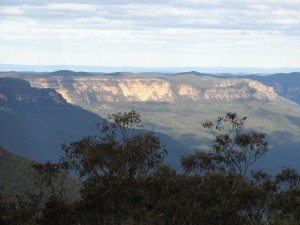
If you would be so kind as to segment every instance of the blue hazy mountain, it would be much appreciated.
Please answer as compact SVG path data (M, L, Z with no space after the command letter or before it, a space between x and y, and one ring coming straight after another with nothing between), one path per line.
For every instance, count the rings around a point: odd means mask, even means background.
M274 87L277 93L282 96L299 104L300 104L300 73L298 72L294 72L292 73L280 73L267 76L254 75L250 75L244 76L247 78L259 81L269 86L270 86Z
M297 73L264 76L260 75L242 76L229 74L217 75L193 71L176 74L146 73L126 73L122 72L110 73L99 73L75 72L68 70L62 70L48 73L1 72L0 76L8 76L22 78L30 82L32 86L49 90L55 90L63 95L66 100L100 116L121 111L128 111L134 109L141 113L146 129L158 130L174 138L189 148L185 151L172 151L168 159L174 159L183 153L191 153L190 149L207 148L210 144L209 136L199 127L199 122L208 119L214 119L229 111L236 112L240 115L249 117L248 125L255 129L261 129L267 133L270 149L265 159L261 161L260 166L269 171L278 171L283 166L290 166L300 170L299 164L300 152L300 106L296 103L295 92L299 86L297 82ZM95 128L95 121L90 124L89 129ZM277 87L285 88L286 92L281 92Z
M103 72L108 73L124 71L129 72L133 72L140 73L145 72L168 73L179 73L189 71L198 71L202 73L227 74L242 74L263 73L267 74L291 72L300 71L300 68L281 67L277 68L248 67L145 67L123 66L114 66L116 67L108 66L101 66L71 65L29 65L7 64L0 64L0 71L17 71L46 72L54 72L60 70L71 70L79 72L81 71L90 72Z
M215 74L205 73L194 71L188 71L190 72L185 72L174 74L168 75L171 76L184 76L184 75L188 76L192 75L201 77L205 76L209 76L219 78L245 78L258 81L268 86L270 86L274 88L277 93L281 96L297 103L300 104L300 72L282 73L268 74L270 75L262 74L257 74L243 75L228 73L229 74L222 73L224 74Z
M99 133L96 123L101 123L105 121L102 117L76 106L67 103L65 99L53 89L44 89L32 88L29 82L15 78L0 78L0 146L13 152L18 153L32 159L40 161L55 161L59 159L61 155L60 147L62 143L69 143L88 135L95 135ZM156 132L155 135L159 137L163 145L169 152L167 159L169 163L178 165L179 161L179 157L184 152L190 151L183 144L162 133Z

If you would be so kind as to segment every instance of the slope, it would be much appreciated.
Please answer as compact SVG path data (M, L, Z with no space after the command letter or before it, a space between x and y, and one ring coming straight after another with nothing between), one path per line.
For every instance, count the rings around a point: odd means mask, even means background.
M94 135L100 133L95 124L104 122L103 118L95 114L76 106L67 103L64 98L53 89L44 89L32 88L29 83L23 80L15 78L0 78L0 145L7 149L35 160L43 161L56 161L61 157L60 145L63 143L69 143L88 135ZM167 159L168 162L174 165L179 163L178 156L187 151L187 148L179 142L162 133L156 133L164 146L169 152Z
M259 82L241 77L225 76L221 77L189 72L172 76L153 75L145 76L137 74L124 75L115 77L103 75L81 76L75 73L73 77L69 70L68 76L48 74L42 74L31 75L19 73L18 76L23 77L30 82L32 86L40 88L53 88L71 102L100 115L106 116L110 113L121 111L136 110L141 113L146 129L158 130L169 135L183 143L191 149L200 148L208 149L211 137L201 129L199 122L209 119L214 119L230 111L248 117L248 126L257 129L261 129L269 135L270 152L261 165L271 171L278 171L283 166L291 166L300 170L299 162L300 158L300 109L299 105L276 94L275 87L267 86ZM187 149L186 153L191 152Z
M26 193L32 193L39 194L40 191L42 191L47 195L48 192L46 188L37 187L34 183L32 177L31 179L29 174L33 172L32 165L38 162L29 159L25 157L18 155L3 149L0 146L0 194L10 197L17 195L22 195ZM73 199L78 197L79 193L79 182L74 179L70 177L67 177L65 183L67 198Z
M146 129L158 130L173 137L192 149L201 148L209 149L211 138L200 126L199 122L209 119L214 119L228 112L236 112L241 115L249 117L247 126L256 129L261 129L268 134L271 150L261 164L263 168L274 172L280 170L282 166L290 166L300 170L299 162L300 158L300 106L278 95L273 88L256 81L244 78L229 77L223 78L188 73L175 76L162 77L150 76L128 76L112 77L103 75L99 76L71 76L67 77L57 76L36 76L26 77L33 86L46 88L50 87L55 89L72 102L98 114L105 116L113 112L135 110L141 113Z
M274 87L277 93L282 96L299 104L300 104L300 74L299 72L296 72L292 73L280 73L267 76L251 75L246 76L247 78L259 81L269 86L270 86Z

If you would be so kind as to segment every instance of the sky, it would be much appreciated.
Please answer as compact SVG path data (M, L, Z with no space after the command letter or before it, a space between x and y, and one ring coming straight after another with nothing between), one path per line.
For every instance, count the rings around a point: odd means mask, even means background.
M32 0L28 1L10 0L0 0L0 64L44 65L85 65L108 66L163 67L264 67L268 68L277 67L300 67L300 0L168 0L164 1L154 0L87 0L83 1L53 0Z

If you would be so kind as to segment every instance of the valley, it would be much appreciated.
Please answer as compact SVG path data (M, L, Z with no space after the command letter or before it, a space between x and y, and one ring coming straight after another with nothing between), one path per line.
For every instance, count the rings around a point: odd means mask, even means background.
M87 136L91 136L100 135L100 129L96 126L103 123L107 120L96 114L74 105L70 104L58 93L53 89L45 89L33 88L28 81L17 78L7 78L0 78L0 146L11 151L35 160L43 162L49 161L56 162L62 157L61 145L70 143ZM156 131L155 135L160 138L161 142L167 150L171 153L165 160L176 168L179 163L179 156L189 151L183 144L167 135ZM143 129L138 132L145 132Z
M68 103L80 106L103 117L113 113L135 110L141 114L145 129L166 133L185 145L189 150L181 151L190 154L195 149L207 149L211 141L211 136L201 128L200 122L217 118L228 112L236 112L240 115L248 117L247 126L267 133L270 147L270 152L266 158L262 160L261 165L265 169L276 171L283 165L290 166L299 169L300 145L300 106L296 103L285 98L278 93L276 87L268 86L258 81L240 77L220 77L187 73L170 76L165 76L160 74L152 75L126 73L108 74L75 73L71 71L58 71L50 74L25 74L17 73L12 75L28 80L33 87L45 89L50 88L61 94Z
M223 0L154 0L150 1L130 0L0 0L0 225L300 225L300 12L300 0L227 1Z

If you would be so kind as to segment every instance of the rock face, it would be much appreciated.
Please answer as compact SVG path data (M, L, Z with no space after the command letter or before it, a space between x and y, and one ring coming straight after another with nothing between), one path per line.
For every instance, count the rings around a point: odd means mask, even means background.
M220 79L208 77L200 78L186 79L182 81L177 77L173 78L133 77L118 77L92 76L77 76L71 77L51 76L45 77L36 77L28 79L33 87L42 88L53 88L65 98L69 103L77 103L84 101L88 103L107 102L132 101L137 102L158 102L173 103L177 101L184 100L200 101L209 100L220 100L229 101L233 100L254 99L273 101L277 100L277 95L273 88L256 81L245 79Z
M47 161L57 162L62 155L61 146L62 143L67 144L88 136L101 135L96 124L102 124L106 120L98 115L74 105L67 103L62 96L53 89L46 88L46 89L33 88L28 81L16 78L0 78L0 146L9 149L14 152L22 154L29 158L44 162ZM190 152L189 148L169 136L159 132L153 132L160 140L162 145L169 153L166 158L166 162L178 168L180 156L185 152ZM91 90L89 94L84 93L87 99L95 99L91 95L96 89L92 89L90 84L75 82L73 89L67 89L66 86L62 86L61 90L70 91L80 91ZM128 135L132 135L134 131L128 129ZM112 93L109 85L106 92ZM140 128L137 132L147 132ZM65 81L63 85L71 85ZM151 98L147 94L145 98ZM54 79L55 82L59 81Z
M299 72L296 72L292 73L280 73L268 76L250 75L246 77L253 80L256 80L268 86L272 86L278 94L282 96L299 104L300 104L300 74Z
M10 104L14 103L29 104L52 104L59 105L66 104L65 99L53 89L44 89L32 88L29 82L16 78L0 78L0 104Z

